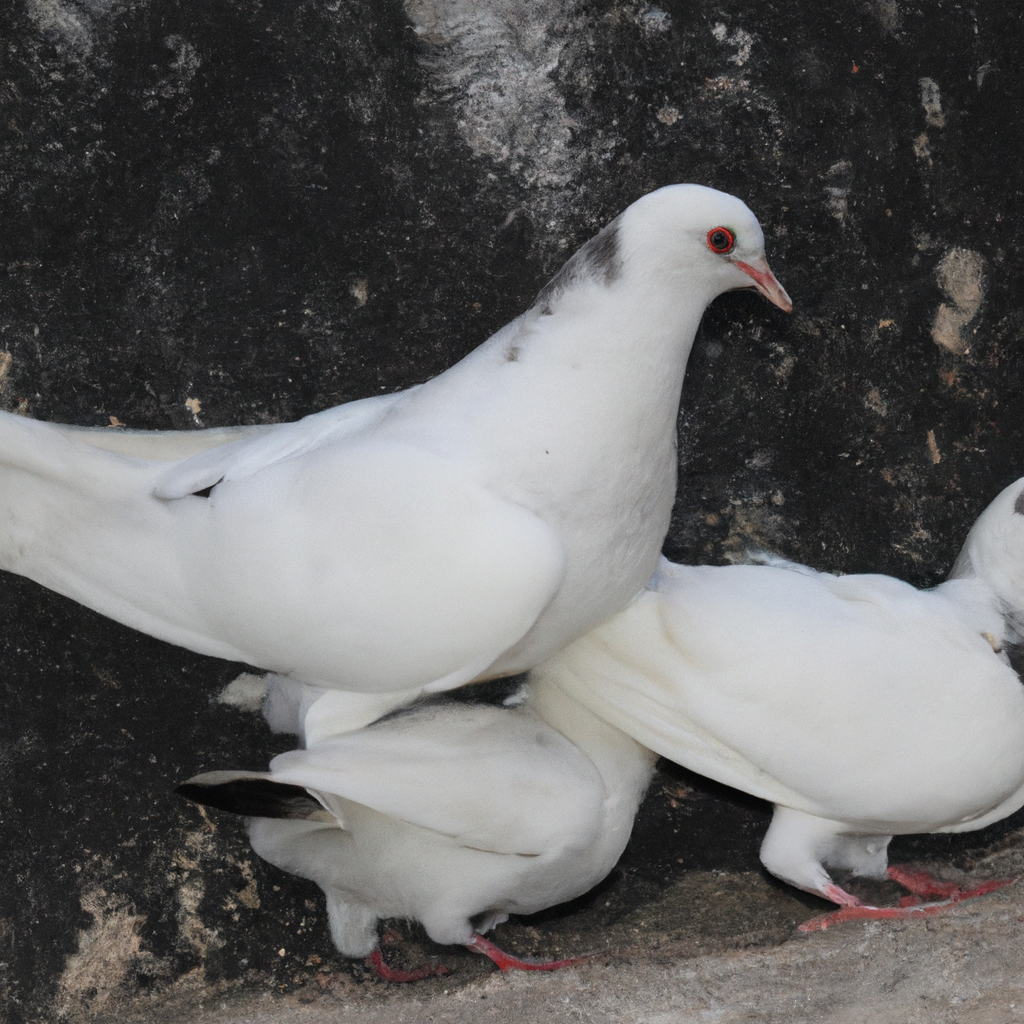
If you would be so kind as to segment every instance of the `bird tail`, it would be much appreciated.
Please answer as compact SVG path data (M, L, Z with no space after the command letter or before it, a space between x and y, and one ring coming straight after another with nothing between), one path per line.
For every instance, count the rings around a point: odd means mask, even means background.
M175 792L191 801L248 817L261 817L279 819L323 821L337 824L337 819L310 793L303 787L274 781L268 773L237 771L215 771L196 776L177 787Z
M165 443L138 435L116 435L36 421L0 411L0 567L33 580L125 624L190 647L189 624L176 623L176 591L186 586L173 554L183 518L190 513L153 497L156 482L174 460L232 439L229 432L201 431L193 442L189 434L164 435ZM145 458L131 452L146 451Z

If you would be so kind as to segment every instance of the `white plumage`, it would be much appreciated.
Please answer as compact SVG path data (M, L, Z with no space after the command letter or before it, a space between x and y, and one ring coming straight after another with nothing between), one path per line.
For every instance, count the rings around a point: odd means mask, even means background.
M276 728L302 728L322 735L307 748L276 756L268 773L215 772L195 777L178 790L189 798L248 815L253 850L276 866L315 881L325 893L333 942L345 956L365 956L376 950L378 918L404 918L421 921L431 939L443 944L463 943L487 953L502 966L524 966L479 937L512 913L532 913L586 892L609 872L625 847L639 803L653 771L654 754L598 719L558 689L542 683L531 689L526 703L511 707L434 698L358 731L332 737L314 725L317 710L279 699L269 717Z
M651 576L668 525L676 478L676 416L683 373L700 317L710 300L725 290L755 287L785 310L792 306L764 260L762 231L739 199L699 186L677 184L642 197L572 258L526 312L441 376L401 393L357 401L283 425L162 434L79 429L0 414L0 564L144 632L198 652L250 663L306 683L361 692L437 690L529 668L623 607Z
M825 865L870 877L886 877L887 846L894 833L967 831L995 822L1024 806L1024 689L1008 657L1024 623L1024 478L1003 491L977 521L948 582L926 592L882 574L835 576L783 561L721 567L687 567L663 561L650 586L628 609L536 670L535 677L560 687L607 720L668 759L775 804L773 820L761 848L762 862L778 878L847 906L858 902L833 882Z

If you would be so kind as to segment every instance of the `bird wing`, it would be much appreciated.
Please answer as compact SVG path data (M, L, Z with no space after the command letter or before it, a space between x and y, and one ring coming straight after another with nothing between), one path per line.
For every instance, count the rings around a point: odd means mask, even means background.
M229 474L236 478L255 471L271 462L314 446L329 435L336 436L343 432L353 432L371 423L396 401L401 393L345 403L290 423L245 425L188 430L131 430L46 423L47 429L66 438L106 451L145 461L175 463L157 483L158 496L166 498L182 497L204 488Z
M237 437L232 430L219 431L226 440L180 462L168 470L157 482L153 492L159 499L172 500L194 494L223 480L238 480L251 476L284 459L305 453L330 440L336 440L372 426L400 398L402 392L347 403L306 417L298 421L265 427L245 428Z
M0 508L6 524L0 539L0 564L133 627L203 654L247 662L310 683L363 692L454 686L472 680L529 630L565 577L565 553L560 539L546 521L486 488L470 459L445 458L422 448L359 431L388 407L384 400L330 411L210 450L175 467L103 450L69 433L13 415L0 416ZM216 484L208 499L189 492Z
M422 694L422 688L369 694L310 686L270 672L266 678L266 693L263 703L263 715L273 732L297 734L303 747L309 747L323 739L362 728L398 708L410 703Z
M824 817L889 827L918 822L923 830L977 811L1016 788L1024 760L1019 741L1024 722L1024 702L1015 676L951 600L883 576L836 577L767 566L677 567L624 613L553 660L556 682L600 715L665 757L764 799Z
M570 846L587 847L597 836L604 797L603 783L593 763L574 745L527 709L443 704L438 707L410 711L348 735L280 755L271 764L272 779L312 790L344 821L344 811L332 797L358 803L405 822L455 838L462 845L491 852L535 856Z
M269 432L277 428L275 424L268 424L186 430L129 430L106 427L88 427L51 423L47 423L49 428L67 438L86 443L95 448L139 459L157 462L175 462L191 458L210 449Z
M353 443L328 444L266 467L261 473L217 485L210 501L180 501L182 534L175 547L184 554L193 600L174 602L191 608L188 626L235 653L221 654L313 683L366 692L457 686L474 678L528 631L562 583L566 554L556 531L530 511L489 491L464 461L445 459L415 446L360 437Z
M657 754L698 773L771 802L810 809L808 800L757 764L730 735L691 704L689 685L679 687L681 677L695 687L707 682L693 666L677 659L657 627L652 631L634 630L626 645L608 633L610 625L623 626L617 619L579 641L531 672L531 677L554 684L603 719ZM630 610L631 623L636 626L636 611ZM641 640L644 633L652 643ZM631 643L640 639L639 648Z

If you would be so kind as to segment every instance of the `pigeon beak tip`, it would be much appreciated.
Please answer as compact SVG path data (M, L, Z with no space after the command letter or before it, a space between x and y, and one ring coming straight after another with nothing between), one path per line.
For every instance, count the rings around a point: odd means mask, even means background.
M768 265L767 261L763 256L752 263L747 263L740 260L734 260L735 265L752 279L754 287L771 302L787 313L792 313L793 305L789 295L775 277Z

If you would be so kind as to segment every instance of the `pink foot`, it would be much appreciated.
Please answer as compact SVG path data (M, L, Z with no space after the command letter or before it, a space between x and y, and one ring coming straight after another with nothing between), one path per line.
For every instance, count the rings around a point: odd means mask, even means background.
M909 890L913 895L900 899L898 907L876 907L863 904L860 900L833 884L824 887L822 894L840 906L838 910L803 923L798 927L801 932L823 931L835 924L857 919L901 919L933 915L964 900L987 894L1008 884L1015 879L990 880L970 889L963 890L956 883L944 882L924 871L912 871L903 866L893 865L887 869L888 877ZM922 903L929 897L937 902Z
M1011 883L1014 879L995 879L984 882L975 887L965 890L961 889L956 883L941 881L925 871L913 871L902 865L890 865L887 870L888 877L906 888L916 896L926 899L936 898L956 903L961 901L990 893Z
M520 959L506 953L494 944L479 935L475 935L473 939L466 944L467 948L486 955L503 971L513 970L552 971L584 962L590 957L580 957L569 959L553 961L537 961Z
M381 952L378 948L372 952L365 962L367 966L373 969L376 975L387 982L404 983L419 981L429 977L446 975L451 972L445 965L432 966L426 965L411 971L407 971L389 967L383 960Z

